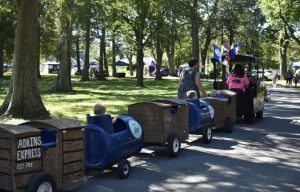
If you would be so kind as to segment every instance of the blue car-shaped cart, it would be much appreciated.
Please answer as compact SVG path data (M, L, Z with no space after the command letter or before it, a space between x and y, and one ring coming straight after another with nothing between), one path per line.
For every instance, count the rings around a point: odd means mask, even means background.
M130 173L130 163L126 159L134 155L140 151L143 145L143 131L141 126L138 122L133 116L127 115L122 115L118 116L116 121L113 125L112 121L112 117L110 115L94 116L87 115L87 123L85 127L85 165L86 169L90 169L103 170L109 168L115 164L118 164L118 174L120 178L127 178Z
M212 139L212 124L214 116L214 110L211 104L208 102L204 100L200 99L188 99L187 102L188 102L189 110L189 133L192 134L202 134L204 143L210 143Z

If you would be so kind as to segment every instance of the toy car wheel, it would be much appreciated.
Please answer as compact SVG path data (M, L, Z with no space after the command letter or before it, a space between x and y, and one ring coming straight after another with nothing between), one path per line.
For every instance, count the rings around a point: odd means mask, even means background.
M248 113L250 114L245 114L244 116L244 120L248 123L254 123L254 117L255 117L254 113Z
M210 127L208 127L204 129L203 132L203 142L206 143L211 143L212 139L212 128Z
M32 178L28 184L27 187L27 192L56 192L57 190L55 180L49 175L43 172L41 172L32 177Z
M129 161L124 159L122 160L118 163L118 175L120 179L124 179L129 177L131 167Z
M263 110L260 111L256 113L256 118L261 119L263 118Z
M230 133L233 132L234 126L233 120L229 117L228 117L225 122L225 127L226 131Z
M168 152L171 157L174 157L178 156L178 155L180 151L181 146L181 142L178 136L174 134L175 135L170 135L168 139Z

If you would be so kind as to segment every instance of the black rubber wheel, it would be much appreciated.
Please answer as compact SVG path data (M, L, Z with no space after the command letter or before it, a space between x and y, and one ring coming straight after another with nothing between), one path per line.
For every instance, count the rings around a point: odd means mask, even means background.
M233 120L229 117L228 117L225 122L225 128L228 133L232 133L234 129L234 125Z
M212 128L211 127L207 127L203 129L203 134L202 132L203 136L203 142L207 144L207 143L211 143L212 139Z
M254 113L248 113L250 114L245 114L244 117L245 122L248 123L254 123L254 119L255 117Z
M178 156L178 155L180 151L181 146L181 142L179 138L176 134L173 134L169 136L168 141L168 150L169 156L174 157Z
M118 169L118 175L120 179L124 179L129 177L131 169L131 168L130 164L128 160L122 159L124 160L121 160L118 164L117 171Z
M256 118L261 119L263 118L263 110L260 111L256 113Z
M32 177L27 186L27 192L57 192L56 182L55 181L52 176L51 176L44 172L40 172Z

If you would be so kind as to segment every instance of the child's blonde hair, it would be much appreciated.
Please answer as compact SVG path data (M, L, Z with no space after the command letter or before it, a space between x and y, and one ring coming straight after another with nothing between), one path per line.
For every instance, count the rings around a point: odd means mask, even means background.
M197 92L195 90L191 90L187 92L186 91L186 95L188 99L193 99L197 98Z
M98 104L95 104L94 109L94 114L97 115L104 115L106 111L106 106L100 103L96 103Z

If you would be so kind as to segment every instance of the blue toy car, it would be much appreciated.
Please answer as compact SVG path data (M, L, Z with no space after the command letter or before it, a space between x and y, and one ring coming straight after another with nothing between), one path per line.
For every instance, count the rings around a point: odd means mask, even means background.
M141 149L143 145L143 131L140 124L138 122L133 116L127 115L122 115L118 116L117 121L112 125L112 119L110 115L93 116L87 115L87 124L85 128L85 168L90 169L103 170L112 166L115 164L118 164L118 174L120 178L127 178L130 173L130 163L126 159L138 153Z
M214 116L214 110L210 103L204 100L200 99L188 99L189 111L189 133L194 134L202 134L204 143L210 143L212 139L212 124Z

